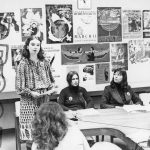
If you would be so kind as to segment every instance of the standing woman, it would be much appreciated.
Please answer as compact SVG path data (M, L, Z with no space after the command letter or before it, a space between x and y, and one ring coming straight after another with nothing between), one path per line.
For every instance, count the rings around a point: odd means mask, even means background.
M20 125L21 139L24 140L31 140L31 121L33 120L34 114L37 108L43 103L48 101L48 95L50 95L55 92L53 86L54 81L50 68L50 62L46 61L43 55L43 51L41 47L41 42L40 38L34 36L30 36L26 41L23 50L23 56L17 68L16 77L16 89L18 94L21 95L20 102L20 117L19 122L20 120Z
M116 106L130 105L134 104L138 104L143 105L143 103L136 93L134 93L132 89L128 84L127 79L127 75L126 71L120 68L114 70L113 78L110 84L110 85L105 87L103 95L101 101L101 108L114 108Z

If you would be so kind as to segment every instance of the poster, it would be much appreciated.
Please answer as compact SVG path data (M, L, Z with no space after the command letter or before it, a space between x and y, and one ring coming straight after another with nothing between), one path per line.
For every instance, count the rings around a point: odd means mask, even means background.
M123 20L123 37L124 39L135 38L142 38L142 29L141 25L142 25L141 19L142 13L140 10L123 10L123 18L122 16Z
M23 45L11 45L11 50L12 64L12 68L15 69L16 72L17 67L19 64L22 57Z
M10 33L14 32L12 33L14 34L12 34L14 38L16 35L17 34L19 34L19 29L20 31L19 24L19 23L16 16L14 12L6 12L4 13L0 13L0 40L3 40L8 38L9 36L10 38Z
M72 43L73 41L73 30L72 13L72 5L46 5L46 38L47 44L62 43Z
M8 60L8 45L4 44L0 44L0 92L2 92L5 88L6 84L6 80L4 72L3 73L4 66Z
M96 67L96 84L103 84L111 82L110 81L110 67L109 63L99 63L95 65Z
M59 92L59 88L60 82L61 78L60 80L61 74L61 65L60 56L61 58L60 53L60 46L56 45L52 45L52 46L46 44L44 45L43 43L43 49L45 57L50 63L52 74L54 78L55 82L56 90L58 94Z
M74 11L73 16L74 27L73 32L74 30L74 43L92 43L90 42L96 43L97 41L97 15L96 11L92 10L93 11L87 11L83 10L85 11Z
M40 8L23 8L25 9L20 9L21 17L21 29L22 41L25 41L28 37L32 36L36 36L41 38L42 40L43 38L43 28L42 13L42 9Z
M119 7L97 7L97 20L98 28L97 26L98 30L98 42L113 42L122 41L122 29L121 12L121 8Z
M150 10L143 10L143 38L150 38Z
M123 69L128 70L128 50L127 43L114 43L116 44L111 44L111 60L112 70L119 68L125 68Z
M62 61L62 65L81 64L89 63L104 62L109 62L110 60L109 51L110 53L109 44L107 43L103 44L75 44L65 45L61 45L61 51Z

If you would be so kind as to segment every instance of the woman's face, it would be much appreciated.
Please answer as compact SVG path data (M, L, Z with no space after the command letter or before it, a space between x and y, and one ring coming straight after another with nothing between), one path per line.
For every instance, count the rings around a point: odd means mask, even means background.
M74 86L78 86L79 84L79 79L77 75L76 74L72 76L72 80L71 85Z
M122 73L121 75L119 71L118 71L116 72L115 72L113 76L115 84L116 83L120 83L121 82L123 78Z
M31 55L37 55L40 50L40 41L38 39L34 39L32 40L31 40L28 47L30 54Z

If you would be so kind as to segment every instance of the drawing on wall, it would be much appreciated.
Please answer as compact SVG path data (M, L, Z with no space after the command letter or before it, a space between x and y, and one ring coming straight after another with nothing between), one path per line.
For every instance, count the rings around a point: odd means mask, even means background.
M4 13L0 13L0 40L2 40L8 37L12 26L13 30L15 30L15 32L19 32L19 26L15 18L15 16L14 12L8 12Z
M110 60L109 51L110 51L108 42L104 44L77 44L65 45L61 45L62 64L62 65L79 64L89 63L104 62L109 62Z
M142 25L141 21L141 17L142 15L141 10L123 10L123 38L137 38L142 37L141 25Z
M150 44L149 40L143 40L145 41L141 40L131 40L128 42L129 50L129 60L131 64L143 63L150 62Z
M43 29L42 16L42 9L40 8L25 8L20 10L21 16L21 27L22 41L25 41L28 37L32 36L36 36L41 38L42 40L43 38L43 31L42 27Z
M79 9L85 9L83 10L87 9L91 9L91 0L78 0L77 3L78 10Z
M109 63L100 63L102 64L98 63L100 64L96 64L96 84L100 84L109 83L110 81L110 67Z
M2 92L5 88L6 84L6 80L3 73L3 68L6 63L8 59L8 45L2 44L0 44L0 92Z
M123 69L128 70L128 50L127 43L114 43L116 44L111 44L111 60L112 70L119 68L125 68Z
M97 20L98 28L97 26L98 30L98 42L111 42L122 41L122 33L121 16L121 8L119 7L98 7L97 10Z
M143 38L150 38L150 10L143 10Z
M46 36L47 44L60 43L72 43L73 41L73 30L72 13L72 5L46 5Z
M97 15L96 11L74 11L73 16L74 27L73 26L74 43L93 42L97 43ZM79 23L76 23L77 22Z
M12 68L15 69L16 72L17 67L19 64L22 57L23 45L13 45L11 46L11 50L12 64Z

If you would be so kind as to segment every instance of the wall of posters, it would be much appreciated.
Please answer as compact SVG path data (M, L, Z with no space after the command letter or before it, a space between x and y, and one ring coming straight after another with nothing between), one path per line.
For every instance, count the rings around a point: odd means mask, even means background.
M89 91L101 91L111 80L113 74L112 70L120 67L127 70L129 84L133 87L137 87L150 86L150 62L150 15L149 0L144 0L146 1L139 0L135 6L135 0L126 1L114 0L116 1L104 0L100 1L98 0L78 1L70 0L53 0L49 1L47 0L43 1L39 0L12 0L14 1L5 0L0 7L0 51L1 59L0 72L3 76L0 81L1 88L0 92L15 91L15 83L16 67L22 55L22 51L25 40L31 35L40 37L43 41L43 46L42 44L46 59L48 59L51 64L51 68L55 79L58 92L67 85L66 80L66 74L71 70L76 70L80 76L80 84Z

